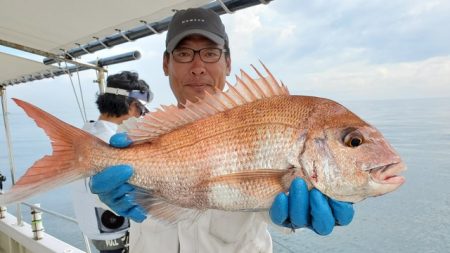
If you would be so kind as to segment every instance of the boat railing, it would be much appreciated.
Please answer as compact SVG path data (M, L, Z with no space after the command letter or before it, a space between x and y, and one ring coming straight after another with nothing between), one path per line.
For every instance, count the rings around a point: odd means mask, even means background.
M78 223L76 219L60 213L42 207L38 204L31 204L26 202L22 202L19 204L29 207L31 210L32 219L31 222L31 226L34 238L32 239L38 240L43 238L43 227L41 218L41 214L44 213L51 215L58 218L78 225ZM85 246L86 253L92 253L90 246L89 241L86 235L80 230ZM17 224L22 224L22 215L19 210L15 210L19 212L16 213Z
M47 209L43 208L36 204L32 204L24 202L20 204L30 207L32 211L32 226L33 230L37 230L32 232L36 234L39 232L39 227L37 227L40 221L35 219L41 217L36 217L35 213L36 211L46 213L56 217L75 224L78 225L78 223L76 219L54 211ZM91 251L89 241L85 234L81 231L80 230L81 235L82 235L85 246L86 251L87 253L91 253ZM37 238L40 236L36 235Z

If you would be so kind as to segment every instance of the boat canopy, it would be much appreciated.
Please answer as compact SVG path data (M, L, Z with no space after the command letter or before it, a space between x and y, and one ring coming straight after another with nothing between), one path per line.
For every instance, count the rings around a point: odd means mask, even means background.
M267 3L273 0L223 0L219 1L201 0L136 0L125 2L121 0L98 1L80 0L73 2L69 5L67 1L51 0L30 1L26 0L0 0L0 45L25 51L47 57L43 63L30 60L26 60L4 53L0 54L0 86L6 86L47 77L56 67L48 65L65 59L72 60L86 54L154 34L160 33L166 30L174 11L191 7L202 7L211 9L221 14L263 3Z
M7 54L0 52L0 69L1 67L0 76L0 80L6 80L8 83L12 81L19 82L23 82L28 79L25 73L27 73L28 77L32 76L36 79L43 79L38 76L45 75L42 73L50 74L60 69L51 65L49 66L45 65L40 62L35 61L13 55Z

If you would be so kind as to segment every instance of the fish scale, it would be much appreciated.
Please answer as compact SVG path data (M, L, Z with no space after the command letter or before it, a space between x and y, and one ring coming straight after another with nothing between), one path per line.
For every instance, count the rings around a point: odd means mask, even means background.
M141 159L131 163L136 171L136 178L132 178L131 182L138 186L146 188L159 188L152 181L142 182L141 178L152 178L161 182L161 186L170 188L166 191L161 189L162 192L167 192L173 195L188 195L182 191L193 192L208 192L204 189L195 189L195 185L201 183L211 177L248 170L263 169L269 169L273 167L264 166L268 161L267 157L276 157L276 163L280 164L281 159L287 152L291 135L287 135L283 144L277 127L286 128L286 123L280 124L274 124L266 121L267 131L261 132L261 125L264 124L264 119L260 119L256 114L256 124L249 124L238 119L234 122L242 124L227 124L233 122L231 113L225 116L228 121L223 120L223 114L213 118L206 119L164 135L150 147L144 146L138 146L130 148L130 154L145 152L149 154L146 159ZM171 180L176 175L186 178L183 185L192 185L192 187L180 187L176 189L165 180ZM260 142L266 142L266 153L255 155L257 151L254 146L258 146ZM223 187L224 193L219 193L225 196L231 192L235 192L235 189ZM158 149L163 156L153 155L151 149ZM191 207L202 208L193 201L189 201ZM201 127L214 124L214 128ZM161 179L157 180L157 175L165 175ZM239 110L232 115L240 115ZM272 128L273 134L267 134ZM173 198L176 196L163 196L169 198ZM208 147L215 147L209 151ZM121 161L114 161L114 163L121 163ZM252 190L247 187L247 192ZM286 169L281 167L275 169ZM226 209L233 209L231 206Z

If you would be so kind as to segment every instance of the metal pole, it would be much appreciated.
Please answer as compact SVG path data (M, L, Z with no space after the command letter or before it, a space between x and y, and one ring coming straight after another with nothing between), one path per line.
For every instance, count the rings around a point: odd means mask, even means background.
M96 82L97 82L99 86L99 90L100 94L103 94L105 91L105 81L104 83L105 77L105 72L104 70L100 70L98 71L97 72L97 78Z
M48 52L18 44L0 39L0 45L16 49L35 54L54 59L63 62L68 62L76 65L83 66L88 68L97 69L101 69L101 67L92 64L80 62L77 61L69 58L65 58L62 56L58 55Z
M7 108L6 93L6 88L2 86L0 90L0 92L2 108L4 124L5 133L9 158L9 162L11 175L11 180L13 186L15 183L15 165L12 146L10 131L9 122L7 112L8 112ZM23 224L20 204L17 204L16 212L17 224L21 226Z
M81 66L72 66L64 69L62 68L56 69L48 70L42 73L31 74L23 77L19 79L9 80L4 80L3 83L0 80L0 85L4 86L23 83L32 81L37 80L41 80L47 78L53 78L62 75L71 73L80 72L89 69L89 68ZM125 62L139 59L141 55L139 51L133 51L122 54L104 58L99 59L96 61L92 61L88 63L95 64L102 68L106 72L107 72L104 67L111 65Z
M56 217L69 221L73 223L78 224L77 220L68 216L43 208L38 205L32 204L25 202L20 203L22 204L36 210L47 213Z
M87 253L91 253L92 252L90 246L89 241L87 237L84 233L82 233L83 239L85 244L86 250Z

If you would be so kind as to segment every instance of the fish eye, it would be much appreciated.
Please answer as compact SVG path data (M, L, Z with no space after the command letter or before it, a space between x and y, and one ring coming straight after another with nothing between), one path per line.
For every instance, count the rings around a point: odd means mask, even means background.
M348 146L355 147L356 147L362 144L362 139L355 137L357 138L352 138L349 143L350 145Z
M353 131L345 135L343 139L344 144L349 147L353 147L352 148L360 146L364 141L362 134L357 131Z

